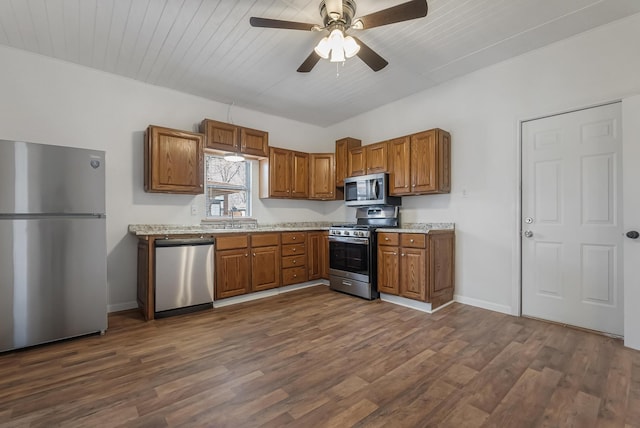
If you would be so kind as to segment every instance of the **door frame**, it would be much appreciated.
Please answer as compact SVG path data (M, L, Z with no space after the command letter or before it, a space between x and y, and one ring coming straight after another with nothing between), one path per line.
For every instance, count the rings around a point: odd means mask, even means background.
M521 234L523 229L522 216L522 205L523 179L522 175L523 155L523 140L522 129L524 123L532 121L560 115L567 114L618 103L622 103L622 99L615 99L566 110L562 110L552 113L533 116L529 118L522 118L517 120L517 126L516 165L517 174L516 199L516 208L515 213L516 217L513 246L514 250L513 254L513 278L512 301L512 315L518 316L522 317L522 289L523 283L522 272L523 268L522 251L522 243Z

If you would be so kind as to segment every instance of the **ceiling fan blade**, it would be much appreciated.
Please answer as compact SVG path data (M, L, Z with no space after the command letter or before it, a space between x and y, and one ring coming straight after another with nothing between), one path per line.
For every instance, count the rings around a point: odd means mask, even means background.
M256 27L274 28L281 29L286 29L301 30L312 31L318 25L314 24L304 23L272 19L255 17L251 17L250 22L251 26Z
M297 70L297 72L306 73L311 71L321 58L315 51L313 51L300 66Z
M325 6L328 14L336 14L338 15L338 19L343 16L343 5L342 0L325 0Z
M376 72L382 69L388 65L388 62L378 54L360 40L357 38L352 36L360 46L360 50L358 51L357 56L364 62L373 70Z
M362 29L367 29L381 26L404 21L420 18L427 15L428 7L426 0L414 0L364 16L355 20L362 22ZM354 26L354 28L358 28L358 26Z

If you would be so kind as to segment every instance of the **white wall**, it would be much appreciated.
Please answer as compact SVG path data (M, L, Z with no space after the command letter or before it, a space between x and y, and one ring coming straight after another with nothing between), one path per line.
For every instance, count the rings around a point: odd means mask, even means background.
M204 117L228 121L229 106L100 72L87 68L0 46L0 139L16 140L105 150L107 166L107 231L109 304L112 311L135 305L136 287L136 239L127 233L127 225L133 223L162 223L195 224L200 223L200 216L190 216L190 205L197 204L204 213L204 196L152 194L143 192L143 135L147 125L152 124L194 131ZM333 151L335 143L325 129L239 108L233 106L230 116L235 123L269 131L271 145L307 151ZM254 212L260 222L325 220L328 216L343 221L345 213L340 202L274 201L260 201L256 194L253 202Z
M519 238L517 233L519 218L519 121L620 99L640 91L640 51L637 44L640 39L640 14L485 69L354 118L331 128L334 138L349 135L362 139L365 144L436 127L450 131L452 136L452 194L403 198L402 216L405 221L455 221L457 233L456 258L456 293L461 301L514 314L519 312Z

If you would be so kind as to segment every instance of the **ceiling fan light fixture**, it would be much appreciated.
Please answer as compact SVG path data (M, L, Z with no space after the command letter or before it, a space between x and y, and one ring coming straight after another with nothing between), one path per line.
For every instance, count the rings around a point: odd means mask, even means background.
M331 52L331 55L330 62L344 62L345 60L345 54L344 50L341 46L340 48L333 48Z
M344 45L343 47L346 58L350 58L354 56L359 52L360 48L360 47L352 36L348 36L344 38Z
M242 154L238 153L228 153L223 156L225 161L232 162L240 162L245 161L245 157Z
M321 39L321 40L318 44L314 49L314 50L320 57L324 59L328 59L331 51L331 45L327 36Z

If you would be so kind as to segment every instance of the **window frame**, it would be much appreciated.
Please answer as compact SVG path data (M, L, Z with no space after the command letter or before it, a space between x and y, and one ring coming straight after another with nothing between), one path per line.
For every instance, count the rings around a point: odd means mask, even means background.
M248 219L252 219L253 211L252 196L253 188L252 184L253 174L253 166L251 160L247 159L243 161L245 165L245 176L244 185L228 183L213 185L207 180L208 172L208 157L218 158L223 160L223 155L219 153L205 151L204 168L205 196L204 201L205 206L204 220L213 221L231 218L230 211L231 207L225 207L226 215L213 216L210 211L212 198L209 197L209 189L211 188L225 191L246 192L247 196L246 205L246 216L240 216L236 218Z

